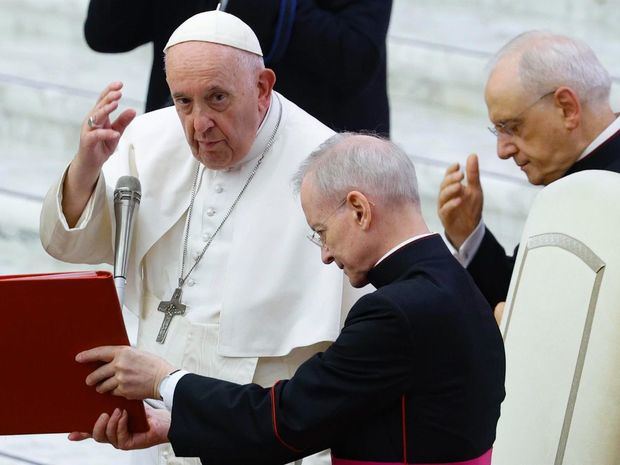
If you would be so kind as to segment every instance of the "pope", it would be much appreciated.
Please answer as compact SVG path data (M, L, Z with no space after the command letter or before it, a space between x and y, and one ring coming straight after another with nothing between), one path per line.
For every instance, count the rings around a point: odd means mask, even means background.
M238 18L220 11L211 11L189 18L173 33L164 49L166 76L175 105L136 117L132 109L111 117L121 101L121 83L114 83L106 88L82 125L79 149L66 171L45 199L41 219L41 240L47 252L61 260L77 263L112 263L114 238L113 186L120 175L136 175L142 184L142 200L134 231L134 241L129 259L125 305L139 317L138 346L186 370L239 383L273 384L277 379L290 377L301 363L336 339L348 306L347 286L336 267L322 267L314 258L314 246L306 239L307 229L302 213L290 193L290 181L301 160L334 132L273 90L276 75L264 66L259 42L250 28ZM150 452L152 464L177 460L168 446ZM167 314L171 325L162 325Z

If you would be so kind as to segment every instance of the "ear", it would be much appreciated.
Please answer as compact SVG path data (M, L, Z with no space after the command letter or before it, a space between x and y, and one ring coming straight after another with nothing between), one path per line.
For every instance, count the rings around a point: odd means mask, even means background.
M352 211L356 224L360 226L362 230L369 230L372 220L372 216L371 203L364 194L358 191L350 191L346 198L347 204Z
M563 86L557 89L554 95L555 106L561 111L565 128L568 130L576 129L580 125L581 115L581 106L579 97L575 91L568 87Z
M276 81L276 77L274 72L270 69L266 68L260 72L257 84L258 90L259 91L258 100L259 106L261 110L267 108L269 104L271 94Z

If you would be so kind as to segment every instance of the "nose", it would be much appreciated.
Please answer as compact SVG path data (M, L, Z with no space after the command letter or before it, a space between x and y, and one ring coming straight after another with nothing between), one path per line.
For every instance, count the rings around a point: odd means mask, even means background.
M193 123L194 129L196 133L200 134L206 131L215 125L215 124L208 111L197 106L194 111L193 119Z
M497 139L497 153L498 157L505 160L511 158L516 154L518 150L515 144L512 140L512 136L503 133L499 133Z
M321 258L323 263L325 264L329 264L333 262L334 258L327 246L323 245L321 249Z

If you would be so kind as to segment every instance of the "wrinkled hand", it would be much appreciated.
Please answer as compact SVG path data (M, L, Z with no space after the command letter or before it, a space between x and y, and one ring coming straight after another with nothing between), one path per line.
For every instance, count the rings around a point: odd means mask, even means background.
M122 95L120 90L123 86L122 82L115 82L108 85L100 95L95 105L86 116L81 128L79 149L74 161L81 169L89 169L98 172L116 148L120 137L126 128L136 115L135 110L131 109L124 110L113 122L110 117L111 113L117 109ZM95 128L89 127L88 120L91 116L95 122Z
M171 414L166 410L154 409L146 406L146 417L149 428L146 432L138 433L130 433L128 430L128 415L125 410L121 411L117 408L110 417L107 413L103 413L96 422L92 434L88 433L74 432L69 434L68 439L71 441L81 441L92 437L96 441L102 443L111 443L116 449L128 450L141 449L168 442L168 433L171 421Z
M446 236L457 250L475 229L481 220L483 201L483 194L479 178L478 156L473 154L467 158L466 167L467 184L463 183L464 177L458 163L452 165L447 169L440 187L438 202L438 214L444 227Z
M129 109L120 114L116 120L111 121L110 114L117 109L121 95L122 82L116 82L108 85L101 94L96 104L85 118L82 125L78 152L70 164L63 186L62 210L70 227L74 227L89 199L99 177L102 167L117 147L120 137L137 113L133 110ZM92 115L97 125L91 129L88 124L88 120Z
M110 392L114 395L120 396L130 399L137 399L141 400L147 398L159 399L159 385L162 379L169 373L174 370L173 366L166 361L150 353L126 346L102 346L79 353L76 357L76 361L80 363L101 362L106 362L86 377L86 384L90 386L96 386L96 390L101 393Z

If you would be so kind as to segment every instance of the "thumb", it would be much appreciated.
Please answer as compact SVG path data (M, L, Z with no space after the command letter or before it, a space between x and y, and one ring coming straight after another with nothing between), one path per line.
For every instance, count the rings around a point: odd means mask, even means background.
M466 173L467 183L469 187L472 187L477 189L481 189L479 173L479 167L478 158L476 154L472 154L467 158L466 165Z

